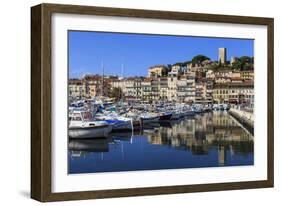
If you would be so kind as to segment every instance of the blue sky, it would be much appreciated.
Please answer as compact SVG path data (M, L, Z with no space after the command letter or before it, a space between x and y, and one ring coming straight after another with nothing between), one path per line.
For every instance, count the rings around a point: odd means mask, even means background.
M105 75L121 75L122 71L122 64L124 65L123 76L146 76L148 67L158 64L173 64L177 62L181 62L190 60L196 55L200 54L205 55L214 60L218 60L218 48L223 47L227 48L227 59L230 60L231 56L253 56L254 50L254 40L240 39L216 38L201 37L179 36L157 35L135 34L115 33L75 31L69 31L69 78L80 77L84 74L102 74L102 63L103 61Z

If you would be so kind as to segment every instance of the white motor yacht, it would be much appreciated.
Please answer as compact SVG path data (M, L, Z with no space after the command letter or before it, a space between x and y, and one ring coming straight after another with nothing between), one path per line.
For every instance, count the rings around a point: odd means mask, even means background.
M81 111L71 111L69 115L69 137L72 138L97 138L108 137L109 134L112 130L112 126L106 122L105 121L95 120L93 118L91 112Z

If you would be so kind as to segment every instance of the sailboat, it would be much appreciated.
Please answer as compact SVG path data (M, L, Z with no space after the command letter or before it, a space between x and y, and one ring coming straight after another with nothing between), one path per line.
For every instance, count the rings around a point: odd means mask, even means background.
M104 112L100 114L96 114L95 118L104 121L112 126L112 132L128 131L132 131L133 129L133 125L132 118L125 117L121 115L115 111L109 111L111 112L104 111ZM104 65L102 61L102 69L103 73L102 82L102 91L101 93L103 97L103 92L104 84L103 86L104 80ZM123 64L122 66L122 71L123 69Z

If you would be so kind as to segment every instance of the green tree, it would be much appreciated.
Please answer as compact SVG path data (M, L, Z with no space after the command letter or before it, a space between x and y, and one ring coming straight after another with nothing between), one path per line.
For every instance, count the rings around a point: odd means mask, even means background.
M169 64L167 66L167 74L172 70L172 66L173 65ZM167 76L166 74L165 76Z
M198 56L194 56L192 59L192 64L195 65L196 64L201 65L203 61L208 60L210 60L210 58L206 56L202 55L196 55Z
M238 60L232 64L232 68L233 70L240 71L242 67L242 64L240 60Z
M231 68L235 70L241 71L250 70L254 68L254 57L244 56L243 56L239 58L233 63L232 62Z
M208 66L208 70L218 71L220 67L218 63L214 63Z
M109 94L109 97L114 98L115 98L116 101L119 101L122 97L122 92L121 88L117 87L119 88L114 87Z
M252 63L253 59L251 57L247 56L243 56L239 58L242 64L251 63Z

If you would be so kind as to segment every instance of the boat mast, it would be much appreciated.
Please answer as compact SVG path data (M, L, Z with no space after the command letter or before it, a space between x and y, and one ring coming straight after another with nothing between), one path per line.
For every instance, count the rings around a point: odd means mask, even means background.
M82 72L81 75L80 80L81 86L80 100L81 99L82 99L84 95L83 88L83 79L85 76Z
M123 80L124 67L124 64L122 62L121 67L121 76Z
M101 63L102 71L102 82L101 95L103 98L104 88L103 90L104 86L104 68L103 59Z
M124 65L122 62L121 69L121 80L123 80L124 76L123 78L124 74ZM123 94L122 89L120 90L121 94L121 102L123 102Z

